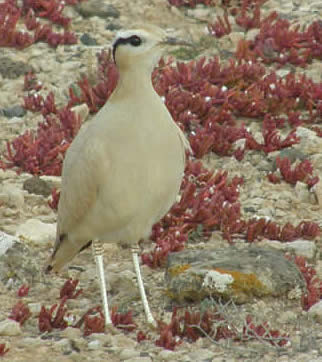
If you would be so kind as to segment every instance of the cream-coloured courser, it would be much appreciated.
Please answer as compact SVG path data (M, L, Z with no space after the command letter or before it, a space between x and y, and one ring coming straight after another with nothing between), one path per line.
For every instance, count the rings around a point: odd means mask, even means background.
M58 209L57 236L53 252L46 266L46 272L59 270L92 241L93 248L99 276L106 324L111 324L108 308L102 258L102 249L98 241L109 243L128 242L133 248L133 260L146 316L149 323L155 325L145 294L140 272L137 251L137 242L150 236L152 226L166 214L176 199L184 173L185 157L185 150L189 148L189 144L181 130L175 123L160 98L154 90L151 81L151 73L160 56L164 44L178 44L173 38L167 38L161 29L153 27L119 32L113 44L113 55L120 74L118 85L108 101L87 127L79 132L67 152L63 165L61 194Z

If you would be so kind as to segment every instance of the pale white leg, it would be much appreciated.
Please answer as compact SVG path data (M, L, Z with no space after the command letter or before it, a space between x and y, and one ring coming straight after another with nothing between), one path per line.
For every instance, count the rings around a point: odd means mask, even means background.
M155 327L158 325L157 324L151 313L146 295L144 287L140 269L138 256L137 249L132 249L132 255L134 267L138 283L140 294L144 309L147 321L151 326Z
M98 275L101 294L103 306L103 309L105 317L105 325L112 325L112 321L110 317L107 298L107 292L106 287L104 270L103 261L103 252L104 250L100 242L96 240L92 242L92 249L94 258L96 263L97 271L97 275Z

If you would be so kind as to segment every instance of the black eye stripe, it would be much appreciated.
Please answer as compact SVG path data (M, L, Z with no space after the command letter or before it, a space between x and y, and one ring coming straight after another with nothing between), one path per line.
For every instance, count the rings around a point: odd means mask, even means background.
M129 44L133 46L139 46L142 42L142 41L140 37L136 35L133 35L127 38L118 38L113 45L113 58L115 63L115 54L116 50L119 45Z

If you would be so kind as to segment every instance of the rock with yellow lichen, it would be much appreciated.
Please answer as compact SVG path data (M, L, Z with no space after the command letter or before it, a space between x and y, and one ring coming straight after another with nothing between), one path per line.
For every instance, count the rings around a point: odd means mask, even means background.
M232 248L205 250L187 250L176 253L172 253L169 257L166 273L167 295L178 302L191 301L199 301L208 296L230 300L239 303L249 302L256 297L291 295L293 290L304 290L305 284L303 277L295 264L286 259L281 251L264 249L257 247L249 247L241 249L233 247ZM296 294L300 296L301 292Z

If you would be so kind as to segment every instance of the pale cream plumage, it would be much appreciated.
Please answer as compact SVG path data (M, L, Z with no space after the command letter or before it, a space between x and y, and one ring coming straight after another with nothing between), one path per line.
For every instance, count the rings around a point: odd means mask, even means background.
M57 237L53 254L48 263L47 270L57 271L73 258L89 241L98 239L105 243L116 243L123 241L135 246L138 241L149 236L153 224L161 219L174 203L179 190L184 170L185 158L185 149L190 147L188 142L180 129L174 122L159 96L154 91L151 81L151 72L160 55L163 46L166 42L166 35L159 29L150 28L119 32L114 43L114 53L115 61L120 73L118 85L108 101L87 127L79 132L67 152L63 165L61 194L58 208Z

